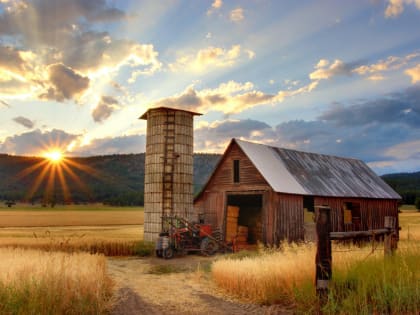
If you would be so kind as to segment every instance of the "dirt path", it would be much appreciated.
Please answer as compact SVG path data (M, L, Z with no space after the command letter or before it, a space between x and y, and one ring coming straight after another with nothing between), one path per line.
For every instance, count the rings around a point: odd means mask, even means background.
M216 288L208 278L208 275L199 268L207 268L211 262L211 258L191 256L166 260L154 258L108 258L109 271L116 284L116 300L111 315L152 314L193 314L200 315L209 314L213 315L226 314L236 315L249 314L291 314L290 311L274 306L269 307L243 303L226 297Z

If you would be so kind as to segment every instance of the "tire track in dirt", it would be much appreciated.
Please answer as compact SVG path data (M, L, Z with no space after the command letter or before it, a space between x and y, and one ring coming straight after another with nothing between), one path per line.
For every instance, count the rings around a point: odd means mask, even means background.
M225 315L223 314L237 315L248 314L252 315L271 314L292 314L292 312L278 306L262 306L254 304L245 303L226 297L217 289L204 272L199 272L200 266L211 263L212 258L196 256L189 256L168 260L153 258L108 258L108 265L109 273L115 282L116 290L114 307L111 311L111 315L158 314ZM155 266L166 268L172 272L160 274L150 273Z

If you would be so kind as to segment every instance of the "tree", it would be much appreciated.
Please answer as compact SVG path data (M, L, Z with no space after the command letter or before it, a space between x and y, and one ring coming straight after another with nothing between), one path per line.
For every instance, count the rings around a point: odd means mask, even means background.
M418 211L420 211L420 197L416 197L415 202L415 206Z

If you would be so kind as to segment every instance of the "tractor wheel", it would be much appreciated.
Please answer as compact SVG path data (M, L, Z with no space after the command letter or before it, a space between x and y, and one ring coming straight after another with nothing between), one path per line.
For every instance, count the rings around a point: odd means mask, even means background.
M200 246L201 252L203 255L208 256L214 255L218 250L219 248L218 244L215 240L208 238L210 237L205 237L202 241Z
M163 258L168 259L169 259L173 258L174 254L174 251L172 247L169 247L163 250Z

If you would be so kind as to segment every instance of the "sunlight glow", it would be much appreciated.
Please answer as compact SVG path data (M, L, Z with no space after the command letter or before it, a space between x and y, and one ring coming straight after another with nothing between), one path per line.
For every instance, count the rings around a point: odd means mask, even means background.
M46 158L51 162L56 163L60 163L63 159L64 157L62 152L58 150L54 150L52 151L46 152L42 155Z

